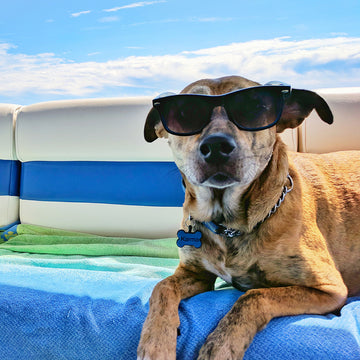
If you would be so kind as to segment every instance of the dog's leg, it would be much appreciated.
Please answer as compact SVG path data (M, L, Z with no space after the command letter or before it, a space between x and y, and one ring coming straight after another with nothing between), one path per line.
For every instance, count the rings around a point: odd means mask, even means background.
M227 315L221 320L213 333L209 335L207 340L201 349L198 360L203 360L207 359L216 360L242 359L246 350L257 332L264 328L272 318L277 317L304 314L322 314L330 312L343 306L346 299L347 291L345 285L339 287L341 291L336 291L334 287L319 289L296 286L251 290L241 297L237 301Z
M176 356L176 348L177 330L180 324L178 313L178 307L181 300L203 292L213 290L216 276L206 272L201 273L197 272L192 272L180 264L173 275L165 279L156 285L149 301L150 305L149 313L145 322L143 328L137 354L139 359L154 360L175 360Z

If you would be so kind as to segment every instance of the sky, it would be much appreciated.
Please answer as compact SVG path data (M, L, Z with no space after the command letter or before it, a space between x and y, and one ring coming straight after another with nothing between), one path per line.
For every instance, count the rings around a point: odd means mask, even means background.
M137 96L153 96L166 91L177 92L193 81L203 78L214 78L227 75L239 75L263 83L273 80L279 80L290 84L294 87L311 89L339 87L360 87L360 0L290 0L216 0L151 0L147 1L127 0L15 0L9 1L1 0L0 23L0 102L24 105L44 101L69 99Z

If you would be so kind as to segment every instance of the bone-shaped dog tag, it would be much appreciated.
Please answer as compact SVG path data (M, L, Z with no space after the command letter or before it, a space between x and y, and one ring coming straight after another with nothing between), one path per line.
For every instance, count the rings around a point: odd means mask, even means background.
M177 238L178 236L177 243L176 241L177 246L181 248L186 245L190 246L194 246L196 248L200 248L202 244L201 240L202 236L202 232L198 231L192 232L192 228L193 227L189 226L189 231L187 232L183 230L179 230L177 233Z

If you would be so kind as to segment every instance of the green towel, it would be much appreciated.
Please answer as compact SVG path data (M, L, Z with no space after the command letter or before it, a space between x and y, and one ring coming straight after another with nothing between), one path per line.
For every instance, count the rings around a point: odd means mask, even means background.
M16 232L5 242L0 245L0 249L8 250L16 252L21 252L42 254L65 255L104 256L131 256L178 259L178 250L176 244L176 239L172 238L164 239L142 239L132 238L110 237L87 234L43 227L35 225L20 224L16 228Z

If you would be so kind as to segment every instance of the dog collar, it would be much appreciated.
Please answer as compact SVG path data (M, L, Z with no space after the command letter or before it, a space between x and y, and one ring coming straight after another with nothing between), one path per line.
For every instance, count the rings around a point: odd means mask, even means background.
M245 233L243 231L226 227L213 221L208 222L199 222L203 225L208 229L215 234L229 238L232 238L241 236ZM285 199L285 197L288 193L292 191L294 185L292 177L288 173L287 177L290 183L289 189L285 184L283 190L283 191L279 199L272 209L269 212L266 217L255 226L255 228L261 224L277 211L277 210L281 205ZM183 182L184 189L185 187Z
M225 226L221 224L216 224L218 223L212 221L210 222L204 222L200 223L202 224L208 229L215 234L229 238L238 237L243 235L244 233L243 231L225 227Z

